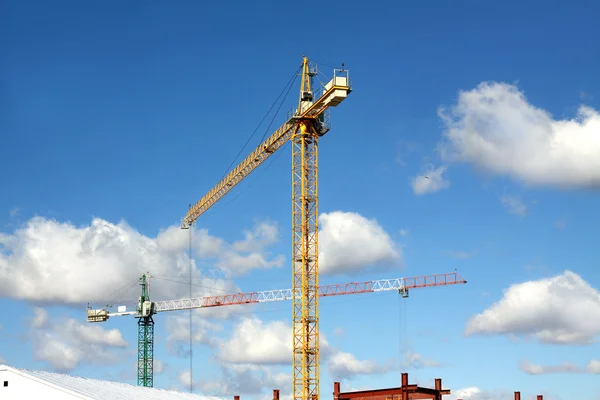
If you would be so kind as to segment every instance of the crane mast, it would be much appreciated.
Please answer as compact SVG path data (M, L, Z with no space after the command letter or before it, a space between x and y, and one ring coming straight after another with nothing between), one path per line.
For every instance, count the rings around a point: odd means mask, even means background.
M317 73L311 66L307 57L303 57L301 69L301 82L299 104L293 115L263 143L195 204L190 207L182 222L182 229L188 229L202 213L206 211L279 148L289 140L292 142L292 266L293 350L293 400L314 400L319 398L319 346L318 287L318 140L330 129L326 120L326 113L329 108L339 105L351 91L348 72L343 68L334 70L333 78L319 90L320 97L315 94L313 80Z
M294 400L319 399L319 345L318 280L318 142L319 136L315 128L314 118L299 117L297 126L292 137L292 219L293 273L292 277L293 337L293 392ZM312 104L313 97L310 84L312 77L306 56L303 61L301 96L297 114L301 115L303 110Z
M152 317L152 309L153 305L150 301L149 288L149 281L148 276L144 274L141 279L142 294L139 299L138 308L141 311L138 317L138 352L137 375L137 382L138 386L153 387L153 364L154 342L154 321Z

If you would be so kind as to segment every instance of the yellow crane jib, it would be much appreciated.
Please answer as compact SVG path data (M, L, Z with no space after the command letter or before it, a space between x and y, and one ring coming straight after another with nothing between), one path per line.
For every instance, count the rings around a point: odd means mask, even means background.
M305 57L303 61L303 67L307 72L303 73L303 79L299 106L288 116L288 120L227 175L212 189L196 203L191 206L182 221L181 228L187 229L204 213L270 156L291 139L298 124L303 119L312 119L318 135L322 136L330 130L325 118L325 111L330 107L335 107L341 103L352 90L350 83L349 71L344 68L342 63L342 69L334 69L332 78L328 83L317 89L316 94L311 91L310 79L304 78L315 76L316 72L310 72L308 59ZM314 96L318 98L313 101Z

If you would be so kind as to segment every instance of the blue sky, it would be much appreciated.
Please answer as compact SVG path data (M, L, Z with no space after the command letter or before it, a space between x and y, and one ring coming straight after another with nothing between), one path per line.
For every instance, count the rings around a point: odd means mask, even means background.
M518 389L527 397L543 392L546 398L600 399L598 325L600 275L594 267L598 258L600 163L600 91L597 44L599 7L591 2L371 2L321 3L305 17L296 2L246 3L157 2L103 3L13 1L2 4L1 51L0 166L4 172L0 193L0 287L2 359L12 366L53 370L135 383L136 323L132 317L115 318L100 327L85 323L85 306L133 282L144 271L151 269L154 300L187 296L187 234L177 228L190 203L195 202L218 182L306 54L327 77L343 62L350 71L354 92L331 113L332 129L319 143L321 246L329 261L320 280L323 284L460 271L468 285L415 290L403 305L395 293L349 296L321 301L321 330L328 343L321 365L321 391L326 398L335 380L342 379L342 389L398 386L405 328L411 356L410 380L431 386L436 376L466 399L494 398ZM290 288L290 148L288 144L199 220L194 233L195 295ZM286 332L291 322L291 303L274 304L197 312L194 351L194 380L199 391L256 398L253 388L289 390L291 367L286 364ZM179 379L189 363L177 350L186 344L186 314L157 315L156 357L163 365L154 386L184 389ZM235 336L240 328L258 341L270 329L271 352L244 358ZM298 80L269 131L263 123L236 162L255 148L262 137L284 122L285 112L296 104ZM137 285L124 299L136 299Z

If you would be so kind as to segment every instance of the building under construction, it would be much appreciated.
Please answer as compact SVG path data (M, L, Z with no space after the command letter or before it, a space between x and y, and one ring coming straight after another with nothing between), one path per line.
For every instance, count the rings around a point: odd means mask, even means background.
M332 400L407 400L411 399L434 400L442 400L443 396L452 394L450 389L443 389L441 378L434 379L434 388L424 387L408 383L408 373L401 373L401 386L392 388L362 390L349 392L342 392L340 382L334 382L332 396ZM280 390L274 389L272 400L280 400ZM521 400L521 393L515 390L514 395L514 400ZM537 395L537 400L543 400L543 395ZM234 396L234 400L241 400L240 396ZM464 400L460 398L456 400Z

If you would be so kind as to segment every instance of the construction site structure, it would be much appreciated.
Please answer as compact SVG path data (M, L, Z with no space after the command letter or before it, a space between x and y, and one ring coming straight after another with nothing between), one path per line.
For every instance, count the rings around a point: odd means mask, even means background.
M108 308L94 309L88 305L87 312L87 321L91 323L106 322L110 317L125 316L133 316L138 319L138 349L137 382L139 386L153 387L154 320L153 315L160 312L188 310L202 308L249 304L289 300L293 299L293 290L289 289L251 292L162 301L150 301L150 275L144 274L140 279L141 293L135 310L128 311L125 306L119 306L117 312L110 312ZM318 287L316 291L319 297L323 297L377 292L396 291L404 297L408 297L409 290L419 288L442 286L467 283L456 271L449 273L401 278L387 279L339 284L334 284Z
M450 389L443 389L441 377L434 379L434 388L423 387L413 384L408 384L408 373L401 373L401 386L392 388L362 390L347 392L342 392L340 382L334 382L333 395L333 400L425 400L429 399L434 400L443 400L443 396L452 394ZM280 400L280 390L274 388L273 393L272 400ZM521 393L515 390L514 395L514 400L521 400ZM239 400L242 398L238 395L234 395L232 400ZM543 395L537 395L537 400L543 400ZM461 397L456 400L463 400Z
M319 398L319 322L317 290L319 286L318 273L318 257L319 253L318 240L318 145L319 139L329 131L328 112L331 107L335 107L345 100L351 90L349 74L342 63L342 69L334 69L332 79L320 87L315 85L314 78L319 74L316 66L309 63L308 57L303 57L302 65L299 67L301 80L299 98L297 107L283 124L201 199L189 208L182 222L182 228L186 229L193 225L197 218L212 206L270 156L290 140L292 144L292 302L293 324L292 344L293 352L292 374L293 400L314 400Z
M442 400L444 395L451 395L451 389L442 389L442 378L435 378L433 388L428 388L408 383L408 373L401 373L401 386L394 388L366 390L347 392L341 392L340 383L334 381L333 400L404 400L421 399ZM521 400L520 392L516 391L514 394L514 400ZM537 395L537 400L543 400L543 395ZM464 400L460 398L456 400Z
M341 392L340 382L334 382L333 400L361 400L365 399L372 400L397 400L420 399L442 400L442 396L451 394L450 389L442 389L442 379L437 377L434 381L434 388L428 388L408 383L408 373L401 373L401 386L396 388L365 390L349 392Z

